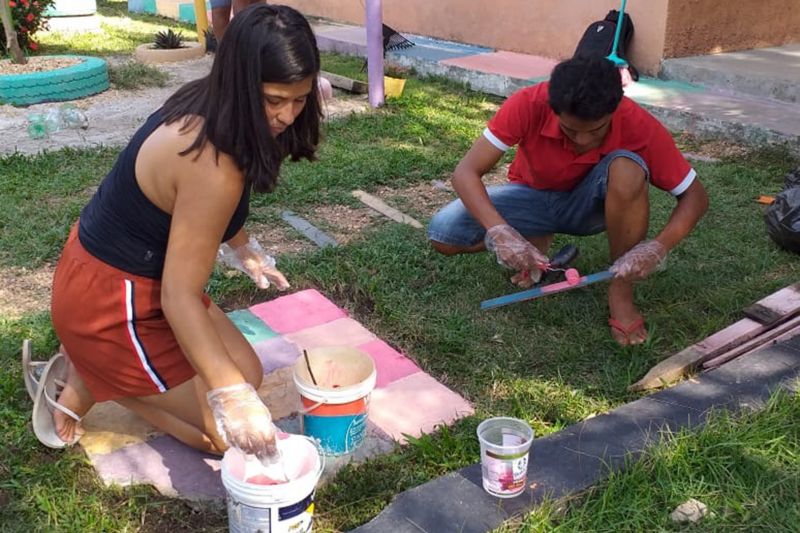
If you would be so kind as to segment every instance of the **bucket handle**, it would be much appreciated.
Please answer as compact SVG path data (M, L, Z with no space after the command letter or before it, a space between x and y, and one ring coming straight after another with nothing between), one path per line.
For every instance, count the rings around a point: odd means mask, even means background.
M311 406L307 408L300 409L297 413L300 415L304 415L323 405L331 403L323 400L318 402ZM371 397L371 393L365 397L365 403L368 408L370 401Z

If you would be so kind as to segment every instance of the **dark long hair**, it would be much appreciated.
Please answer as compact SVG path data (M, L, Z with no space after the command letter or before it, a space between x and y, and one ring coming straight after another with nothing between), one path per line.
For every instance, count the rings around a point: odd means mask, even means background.
M167 125L188 116L189 120L182 130L190 129L198 116L204 119L203 126L191 146L179 154L183 156L201 150L208 141L215 147L217 158L221 151L231 156L245 176L245 183L258 192L270 192L276 185L282 161L290 156L293 161L305 158L313 161L319 140L321 112L317 81L320 64L319 53L313 33L306 19L297 11L287 6L256 4L235 15L220 43L209 75L184 85L166 101L162 109ZM305 79L313 75L311 92L302 111L291 126L274 138L265 114L263 83L294 83Z

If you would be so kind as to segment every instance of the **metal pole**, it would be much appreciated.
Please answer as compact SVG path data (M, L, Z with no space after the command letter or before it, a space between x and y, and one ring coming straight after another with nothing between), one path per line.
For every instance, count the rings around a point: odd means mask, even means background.
M368 91L370 106L379 108L384 102L384 79L383 54L382 9L382 0L366 0L367 57L368 65Z

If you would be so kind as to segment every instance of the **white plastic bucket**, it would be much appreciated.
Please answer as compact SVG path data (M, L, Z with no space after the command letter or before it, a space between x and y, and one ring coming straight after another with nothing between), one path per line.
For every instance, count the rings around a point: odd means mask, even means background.
M303 355L295 363L293 378L304 408L302 419L303 434L319 441L324 453L331 455L339 455L353 452L363 441L366 435L369 396L376 384L376 371L372 358L365 352L350 347L322 347L307 351L308 363Z
M527 478L528 460L529 450L533 440L534 432L528 424L521 420L508 417L498 417L485 420L479 424L477 430L481 451L482 480L483 488L491 495L502 498L509 498L517 496L524 491Z
M299 435L279 434L278 448L282 454L282 471L285 478L273 481L258 472L263 468L257 460L248 461L242 453L234 449L228 449L221 462L221 477L227 493L227 502L229 529L230 533L291 533L312 532L315 488L324 468L324 456L312 439Z

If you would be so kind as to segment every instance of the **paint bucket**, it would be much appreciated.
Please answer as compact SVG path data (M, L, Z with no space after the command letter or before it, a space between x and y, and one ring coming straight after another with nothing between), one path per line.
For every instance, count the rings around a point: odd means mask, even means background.
M386 98L397 98L401 96L403 92L406 80L404 79L384 76L384 94Z
M478 425L477 434L480 442L481 454L482 480L483 487L489 494L501 498L510 498L521 494L524 490L526 483L529 451L534 435L532 428L522 420L508 417L498 417L485 420Z
M294 367L293 378L304 408L301 422L304 434L318 440L324 453L330 455L340 455L353 452L364 440L366 433L369 396L376 383L376 374L374 362L368 354L350 347L323 347L306 351L308 360L303 356L299 357Z
M276 443L281 454L279 475L275 475L275 465L265 467L256 459L232 448L226 451L221 462L221 478L227 493L227 502L229 529L230 533L249 533L259 531L274 533L286 533L299 531L310 532L313 524L314 496L316 485L324 468L324 457L314 441L304 436L279 433Z

